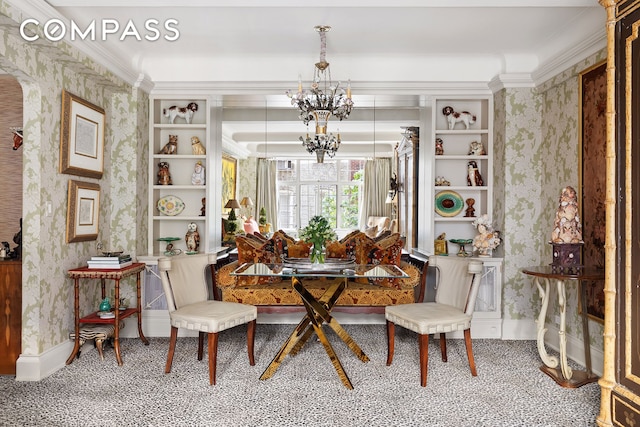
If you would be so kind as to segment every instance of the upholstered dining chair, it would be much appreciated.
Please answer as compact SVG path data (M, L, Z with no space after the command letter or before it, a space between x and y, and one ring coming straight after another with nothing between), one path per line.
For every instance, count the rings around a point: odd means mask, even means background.
M254 356L254 344L257 308L250 305L208 299L208 293L206 277L208 264L215 268L216 260L215 254L197 254L159 258L158 263L169 312L171 328L169 349L166 362L165 373L171 372L172 362L177 340L178 329L182 328L199 332L198 346L198 360L202 360L204 338L206 333L208 344L209 381L211 385L215 385L218 336L219 332L243 324L248 324L247 339L247 347L250 366L255 365Z
M436 268L436 282L435 302L424 302L387 306L385 310L388 349L387 366L392 364L395 342L395 324L417 333L419 337L419 352L421 385L426 388L428 364L428 341L431 334L440 334L440 347L443 362L447 362L446 337L446 332L463 331L467 355L472 375L477 376L471 341L470 328L483 266L482 262L456 257L430 256L428 265Z

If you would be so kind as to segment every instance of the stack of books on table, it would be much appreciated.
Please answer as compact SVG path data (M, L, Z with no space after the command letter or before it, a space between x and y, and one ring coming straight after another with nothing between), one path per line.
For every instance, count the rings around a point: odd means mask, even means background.
M127 255L123 254L118 256L93 256L88 262L87 260L88 268L93 269L120 269L132 265L132 259L130 255L126 254Z

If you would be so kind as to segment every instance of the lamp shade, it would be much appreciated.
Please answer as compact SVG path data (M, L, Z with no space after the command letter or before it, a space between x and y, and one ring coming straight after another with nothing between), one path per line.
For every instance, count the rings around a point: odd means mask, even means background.
M241 200L240 205L246 208L249 207L253 207L254 205L253 201L252 200L250 197L245 197Z
M227 203L225 204L224 208L229 208L233 209L240 208L240 205L236 199L229 199Z

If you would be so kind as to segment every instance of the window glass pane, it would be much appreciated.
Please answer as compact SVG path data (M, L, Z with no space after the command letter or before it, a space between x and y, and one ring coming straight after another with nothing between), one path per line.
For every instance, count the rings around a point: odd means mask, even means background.
M331 226L335 228L337 223L336 210L336 191L337 189L335 185L326 185L300 184L300 228L305 227L313 216L317 215L321 215L328 219Z
M296 170L296 161L292 160L277 160L277 177L278 181L296 181L297 177Z
M363 175L365 160L340 160L339 180L342 182L349 182L355 180L362 181L362 173Z
M324 164L318 164L314 157L308 159L292 160L278 160L278 194L279 200L278 227L290 232L294 232L307 225L312 216L321 215L327 218L333 228L343 230L351 230L358 227L359 213L359 203L362 197L363 173L365 160L348 159L332 160L326 159Z
M340 220L340 228L353 229L358 227L359 213L360 186L356 184L354 185L342 185L341 187Z
M278 187L278 227L282 229L297 229L298 225L296 220L297 216L297 199L296 190L297 186L281 184Z
M330 161L328 160L321 164L317 163L315 159L311 160L300 160L300 181L309 181L316 182L320 181L327 182L325 181L335 182L337 175L337 165L335 160Z

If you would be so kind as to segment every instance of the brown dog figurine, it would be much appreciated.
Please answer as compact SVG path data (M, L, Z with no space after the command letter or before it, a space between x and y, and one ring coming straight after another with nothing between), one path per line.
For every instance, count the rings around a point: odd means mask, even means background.
M171 176L169 170L169 163L167 162L161 162L157 164L159 168L158 173L158 185L171 185L172 183Z
M177 154L178 149L177 148L178 135L169 135L169 142L164 146L160 152L160 154L164 154L171 155Z

